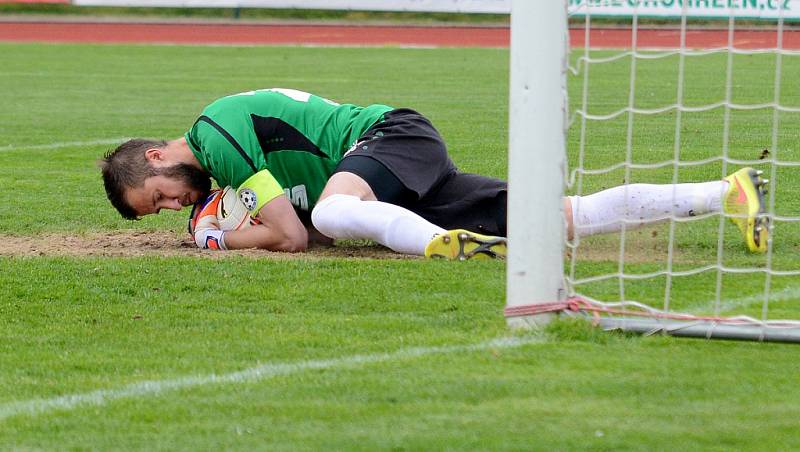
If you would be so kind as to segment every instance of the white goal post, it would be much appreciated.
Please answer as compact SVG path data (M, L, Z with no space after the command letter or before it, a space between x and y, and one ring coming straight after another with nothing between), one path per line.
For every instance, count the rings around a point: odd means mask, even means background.
M630 0L629 16L618 21L629 26L628 39L597 55L591 50L592 14L595 7L602 15L609 2L586 0L512 0L509 105L509 190L506 316L510 327L540 327L558 314L586 317L601 327L650 334L658 332L679 336L790 342L800 342L800 321L783 318L800 318L800 262L791 243L777 251L773 240L800 242L800 153L795 135L800 114L800 97L793 88L800 69L800 46L784 47L784 14L795 18L800 10L800 0L764 3L760 0L730 1L714 17L727 27L725 44L691 47L687 19L697 2L679 2L673 43L650 48L640 42L639 14L645 18L654 2ZM605 188L653 175L660 183L718 180L740 167L759 168L772 183L763 203L771 232L765 254L753 255L733 245L730 220L738 216L722 209L698 216L676 217L674 213L650 236L627 231L625 219L613 240L592 242L598 249L586 275L577 270L582 238L566 241L562 198L566 190L578 196L589 195L587 177L601 178L592 188ZM615 99L622 107L606 111L588 101L591 85L609 89L612 83L623 87ZM720 92L709 93L690 86L699 76L686 68L694 64L701 77L712 77L707 67L695 62L703 57L721 76ZM581 17L584 48L570 59L568 16ZM736 20L768 19L764 24L747 23L741 35L760 32L768 38L756 46L746 38L736 41ZM588 128L609 136L619 130L619 137L602 143L607 149L594 150ZM608 78L590 82L589 72L621 62ZM755 4L778 5L769 15L754 17L745 10ZM656 126L662 141L641 145L640 130L653 131ZM662 88L647 85L654 73L671 79ZM681 257L681 243L691 243L695 249ZM575 84L573 103L568 100L568 80ZM650 239L648 251L633 244ZM751 81L755 89L743 89L743 79ZM734 67L744 67L745 75L737 77ZM777 315L769 311L777 301ZM710 145L709 134L719 138ZM592 161L600 153L605 161ZM644 86L647 96L636 92Z
M550 0L543 2L533 2L529 0L512 0L511 31L509 130L509 163L508 231L509 251L507 261L507 305L511 307L560 301L564 295L561 265L553 265L562 261L564 246L564 223L561 209L564 183L565 157L565 142L567 46L567 10L565 1ZM510 326L523 326L529 323L541 323L550 320L548 316L509 316Z

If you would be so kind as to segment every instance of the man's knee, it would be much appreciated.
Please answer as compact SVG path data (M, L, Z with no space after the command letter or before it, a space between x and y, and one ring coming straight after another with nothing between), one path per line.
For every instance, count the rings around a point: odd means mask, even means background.
M363 178L356 174L348 172L337 172L330 177L325 186L320 196L321 201L332 195L341 194L354 196L362 200L376 200L375 195L371 187Z
M359 197L351 195L337 193L329 195L317 203L311 213L311 220L313 225L319 232L328 237L333 238L343 238L346 233L342 227L342 219L348 215L348 211L356 206L356 203L361 201Z

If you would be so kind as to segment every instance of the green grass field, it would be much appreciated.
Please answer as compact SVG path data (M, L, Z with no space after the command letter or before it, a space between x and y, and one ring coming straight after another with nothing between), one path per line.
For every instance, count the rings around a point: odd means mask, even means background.
M114 257L63 255L23 256L3 252L0 263L0 450L321 450L381 450L736 449L787 450L799 448L798 346L632 336L600 332L581 322L559 321L542 333L513 334L503 320L505 269L504 262L450 262L320 256L232 255L211 257L198 253ZM95 162L118 139L136 136L175 138L184 132L205 104L222 95L266 87L292 87L340 101L414 107L431 118L448 141L454 159L461 169L504 178L507 162L508 52L494 49L345 49L317 48L0 44L0 230L8 247L22 239L69 240L77 249L103 231L173 233L178 247L187 213L170 212L134 223L121 220L106 201ZM716 263L718 218L677 225L675 269ZM771 147L771 109L731 113L730 156L748 159ZM722 110L683 114L682 159L697 159L718 155L722 145ZM673 157L674 113L636 118L633 144L636 162L656 162ZM591 69L590 113L604 115L627 105L627 60ZM736 56L735 103L772 101L772 56ZM710 56L687 61L686 104L701 105L724 97L724 57ZM675 101L674 59L639 62L637 106L645 109ZM667 226L659 226L629 235L625 272L640 273L665 268ZM601 168L624 159L625 118L590 125L587 168ZM730 314L760 315L765 275L725 275L723 292ZM716 272L674 280L673 306L699 312L712 310ZM577 270L579 277L617 271L617 237L589 239ZM800 225L785 221L776 228L772 268L782 270L800 269ZM797 277L773 277L770 318L800 318L800 284ZM796 217L800 211L800 167L781 168L776 183L776 213ZM780 160L800 161L798 114L781 113ZM725 229L724 264L739 267L764 267L765 257L746 254L732 226ZM800 61L783 60L782 104L800 106ZM626 283L626 296L658 305L663 302L664 278ZM719 178L720 164L681 169L681 182ZM633 171L633 182L670 182L673 168ZM587 192L622 183L622 171L584 179ZM617 281L580 289L611 301L619 298ZM580 99L582 76L569 79L573 107ZM577 163L575 126L569 136L571 168Z

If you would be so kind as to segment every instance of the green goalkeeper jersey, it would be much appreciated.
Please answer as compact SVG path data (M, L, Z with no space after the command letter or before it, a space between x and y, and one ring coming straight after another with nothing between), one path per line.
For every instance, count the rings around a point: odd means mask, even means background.
M318 96L295 90L277 88L246 92L221 98L208 105L185 136L190 148L204 169L223 187L228 185L237 188L254 173L266 169L274 176L292 203L300 209L309 210L314 206L326 183L347 150L392 107L377 104L364 107L348 104L338 104Z

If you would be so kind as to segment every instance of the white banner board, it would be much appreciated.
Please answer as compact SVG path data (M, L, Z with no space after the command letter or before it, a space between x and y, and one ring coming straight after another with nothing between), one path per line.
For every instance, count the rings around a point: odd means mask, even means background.
M800 1L796 0L569 0L569 10L571 16L584 16L588 14L595 16L630 17L636 14L641 17L649 17L680 18L685 10L687 18L726 18L730 16L738 18L767 19L778 19L782 13L784 19L800 19Z
M181 7L263 8L286 9L307 9L432 12L509 14L511 9L511 0L72 0L74 5L95 6ZM593 16L630 17L636 14L641 17L679 18L685 9L687 17L698 18L718 18L732 15L737 18L778 19L782 13L785 19L800 19L800 0L568 0L570 16L584 16L589 13ZM555 0L529 0L534 2Z
M510 13L510 0L73 0L73 4L88 6L130 6L153 7L202 7L300 9L347 10L380 11L448 12L457 13Z

